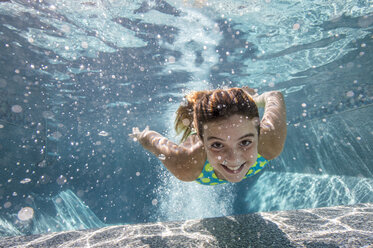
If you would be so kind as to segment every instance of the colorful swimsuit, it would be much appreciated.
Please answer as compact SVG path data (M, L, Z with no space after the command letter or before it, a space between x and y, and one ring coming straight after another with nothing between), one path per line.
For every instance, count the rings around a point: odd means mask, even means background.
M201 184L206 185L214 185L227 183L229 181L225 180L219 179L216 175L211 165L207 160L200 175L195 181ZM265 166L269 161L260 155L258 153L257 160L253 166L251 166L248 172L244 178L245 180L248 176L252 176L260 172Z

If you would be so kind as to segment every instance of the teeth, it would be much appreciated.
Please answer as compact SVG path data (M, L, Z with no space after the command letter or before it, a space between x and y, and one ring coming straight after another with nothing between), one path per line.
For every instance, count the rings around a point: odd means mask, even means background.
M238 170L241 166L234 167L230 167L226 166L228 169L233 170Z

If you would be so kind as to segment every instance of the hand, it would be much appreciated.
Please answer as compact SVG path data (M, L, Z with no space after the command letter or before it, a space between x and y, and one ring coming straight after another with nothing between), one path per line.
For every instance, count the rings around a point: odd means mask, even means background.
M241 88L246 92L252 97L258 108L263 107L265 107L265 98L266 92L260 95L258 94L256 89L253 89L246 86L245 86Z
M132 129L132 133L128 135L135 141L139 141L139 142L144 138L146 134L149 130L149 126L145 126L147 127L142 131L140 131L138 127L133 127Z

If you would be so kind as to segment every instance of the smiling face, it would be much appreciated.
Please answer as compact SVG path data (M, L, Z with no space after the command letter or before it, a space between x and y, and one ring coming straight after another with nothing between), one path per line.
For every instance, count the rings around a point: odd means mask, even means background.
M242 180L247 173L250 167L255 163L257 158L258 136L258 131L257 126L259 123L259 118L254 118L250 119L241 115L236 114L227 118L209 122L203 125L203 141L208 160L214 169L215 173L220 179L224 179L231 182L238 182Z

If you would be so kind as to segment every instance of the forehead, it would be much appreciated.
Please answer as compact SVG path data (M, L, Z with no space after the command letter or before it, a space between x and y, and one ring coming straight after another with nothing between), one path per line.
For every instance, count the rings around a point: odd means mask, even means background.
M223 132L225 133L234 131L235 132L239 131L242 132L252 132L256 133L256 128L259 123L259 119L258 118L254 118L250 119L244 116L240 115L233 115L228 118L220 119L206 123L203 125L204 131L205 136L214 134L215 135L219 133L219 132Z

